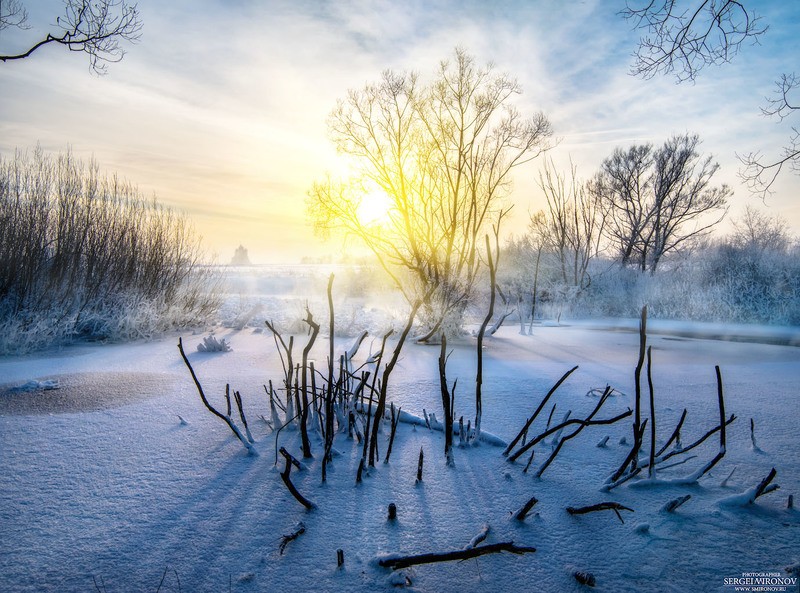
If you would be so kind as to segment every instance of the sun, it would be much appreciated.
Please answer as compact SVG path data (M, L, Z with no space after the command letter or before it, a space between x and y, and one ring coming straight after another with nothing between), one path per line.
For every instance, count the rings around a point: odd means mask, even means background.
M392 205L392 200L383 190L377 189L365 193L357 209L356 214L360 223L365 226L378 225L388 221L390 212Z

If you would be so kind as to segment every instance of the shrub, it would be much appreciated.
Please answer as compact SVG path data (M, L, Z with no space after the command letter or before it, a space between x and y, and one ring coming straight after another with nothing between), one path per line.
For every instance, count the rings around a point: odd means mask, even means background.
M27 351L76 339L128 339L148 336L207 317L217 306L210 269L200 265L200 246L186 217L143 197L136 187L113 176L102 176L95 160L87 164L75 158L71 151L49 156L39 146L31 153L18 151L11 159L0 158L0 267L0 353Z

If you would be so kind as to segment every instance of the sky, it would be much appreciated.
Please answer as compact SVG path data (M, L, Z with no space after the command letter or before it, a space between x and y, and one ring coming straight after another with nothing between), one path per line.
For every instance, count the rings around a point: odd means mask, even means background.
M389 1L139 0L143 28L141 39L102 77L91 73L86 55L48 45L22 61L0 63L0 155L5 158L39 144L48 151L70 150L83 159L95 158L109 174L116 173L164 203L188 213L209 254L226 264L239 244L246 246L254 263L295 263L302 258L342 254L342 239L318 240L305 216L305 197L313 182L341 169L341 159L327 135L326 119L340 97L378 79L383 69L414 70L425 78L458 47L518 79L524 93L514 100L523 115L543 111L552 123L559 144L548 154L560 168L574 161L580 177L589 178L614 148L647 142L659 144L675 133L699 133L704 154L712 154L722 167L715 179L734 188L728 219L735 219L749 203L785 219L793 232L800 233L800 174L783 172L766 204L751 196L737 176L740 165L736 155L757 151L776 157L797 122L776 123L759 112L780 74L794 72L800 51L800 2L748 2L771 28L758 45L746 46L731 64L705 69L694 84L679 84L665 75L646 81L628 74L639 35L618 13L624 0L546 0L482 2L478 0ZM529 214L543 207L544 198L535 181L544 161L540 158L515 170L512 217L506 225L507 233L523 233ZM0 33L0 52L9 53L46 35L64 9L60 0L27 0L30 30Z

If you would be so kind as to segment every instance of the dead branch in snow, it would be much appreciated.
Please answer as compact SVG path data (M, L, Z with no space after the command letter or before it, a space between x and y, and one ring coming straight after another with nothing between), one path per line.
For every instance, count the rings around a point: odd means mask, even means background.
M307 459L313 457L309 440L307 424L309 412L308 387L308 356L315 342L321 326L313 320L313 315L307 307L306 314L305 323L309 325L310 331L310 336L308 341L302 352L301 397L302 395L301 404L302 406L300 420L301 437L303 457Z
M630 409L614 417L608 419L596 420L591 419L599 408L598 405L588 419L568 419L542 433L533 439L508 458L508 462L513 462L526 452L549 436L558 432L569 426L578 424L584 426L607 425L615 423L629 416L634 412Z
M453 384L452 390L449 389L446 373L446 364L448 356L446 352L447 343L446 334L442 331L441 338L441 347L438 362L440 389L443 407L444 417L444 423L445 445L444 450L447 466L454 466L452 446L453 446L453 402L455 394L456 383Z
M560 386L574 371L578 369L577 365L564 374L556 383L545 396L531 417L527 421L516 437L515 437L502 453L507 456L525 434L533 422L544 407L549 399ZM555 409L555 404L548 419L547 428L549 429L550 420Z
M489 554L504 552L504 551L519 555L536 552L536 548L524 546L515 546L513 541L509 541L455 551L438 553L429 553L406 556L393 556L382 558L377 562L380 566L397 570L417 565L451 561L461 561Z
M681 496L674 499L665 504L662 508L662 510L668 513L674 512L678 508L685 503L691 498L691 494L686 494L688 495Z
M656 452L655 456L660 457L673 441L676 443L676 451L680 451L681 447L680 432L687 415L687 410L685 407L684 409L678 423L671 436L661 448Z
M301 522L298 522L293 532L289 534L282 535L280 539L279 549L280 555L284 555L283 554L288 543L296 539L306 531L305 525Z
M513 518L519 521L524 521L531 509L538 503L538 499L535 497L531 497L523 506L512 514L512 518Z
M720 366L716 365L715 368L717 382L718 402L720 421L719 427L720 429L720 445L719 450L715 457L702 468L687 478L692 481L696 481L713 468L726 454L726 423L724 403L723 388Z
M475 402L476 409L475 430L475 440L480 437L482 413L483 355L483 342L487 327L494 313L497 289L496 270L500 255L498 234L500 221L507 211L501 211L497 224L493 225L495 238L495 254L493 258L489 235L485 235L486 254L490 277L490 301L488 310L477 335L477 360Z
M540 477L551 463L552 463L563 446L565 442L575 437L590 423L591 423L594 416L600 409L610 396L610 387L607 387L605 392L594 409L584 421L580 422L577 428L571 433L563 438L558 440L558 443L549 457L536 473L536 477Z
M772 480L776 477L777 472L775 468L773 467L768 474L761 482L757 487L753 499L754 500L761 496L777 490L780 487L777 485L771 485Z
M651 479L655 479L655 467L656 431L656 418L655 411L654 390L652 376L652 346L647 347L647 378L649 394L650 416L650 434L649 465L648 472Z
M393 443L395 438L396 432L397 427L400 419L400 414L402 407L398 408L396 413L395 411L395 407L392 402L390 406L391 416L391 427L390 438L388 443L386 456L384 462L384 463L388 463L391 455Z
M240 392L236 389L233 393L239 414L239 416L245 429L246 434L247 438L250 443L254 443L255 442L250 432L249 428L243 408L242 400ZM227 385L226 387L226 397L227 395Z
M464 549L470 549L475 548L487 538L490 530L491 529L488 523L482 526L480 531L470 541Z
M390 359L385 365L381 378L379 389L379 394L375 416L375 422L371 436L368 462L370 467L374 467L374 463L378 459L377 442L377 437L379 422L383 417L385 409L388 388L390 376L398 361L401 351L412 328L417 312L424 302L418 299L413 305L408 315L405 325L396 345L395 346Z
M572 515L585 514L593 512L608 510L613 510L621 522L624 524L624 520L621 515L620 511L624 510L625 511L634 512L634 510L628 507L626 507L616 502L602 502L597 504L579 508L571 507L566 508L567 512Z
M285 457L286 465L281 475L283 481L287 488L297 501L301 503L306 509L311 510L317 507L315 504L307 499L299 492L290 479L291 468L293 465L299 469L301 466L298 460L293 457L284 447L281 447L279 452Z
M630 457L630 462L633 470L637 469L638 459L638 454L641 448L644 431L640 430L641 422L641 374L645 359L647 339L646 329L647 327L647 305L642 307L639 329L639 355L635 369L635 412L633 430L634 441L633 446L635 454Z
M185 353L181 339L179 337L178 348L182 358L190 373L203 403L210 412L221 419L227 424L234 434L242 443L250 455L259 455L253 445L242 433L230 417L230 400L228 394L228 414L224 415L211 405L207 398L196 374Z

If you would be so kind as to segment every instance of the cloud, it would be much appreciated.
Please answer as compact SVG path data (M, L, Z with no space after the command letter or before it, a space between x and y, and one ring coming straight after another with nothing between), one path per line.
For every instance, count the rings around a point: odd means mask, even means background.
M697 132L724 166L720 178L738 186L736 151L779 147L787 132L759 117L758 107L776 77L800 50L797 39L781 24L798 19L799 7L765 5L765 19L775 26L759 47L745 48L732 64L704 72L695 86L676 85L667 77L643 81L627 75L637 35L608 2L596 0L568 4L558 1L411 0L407 2L354 0L238 1L139 0L144 26L142 40L104 78L90 76L85 58L57 47L13 65L0 65L0 154L41 142L46 148L59 149L69 145L82 156L94 154L103 166L195 215L213 249L223 252L245 235L255 243L247 246L276 258L300 258L304 249L318 249L303 218L305 193L313 180L336 168L336 154L327 137L325 118L347 90L377 79L383 69L415 70L427 77L458 46L517 78L525 91L516 101L523 113L545 110L562 142L551 154L558 164L574 159L582 175L588 176L615 147L646 141L661 142L672 133ZM533 180L540 162L520 168L516 177L516 230L523 228L527 210L542 204ZM798 228L800 217L794 200L800 186L797 176L785 176L780 187L785 196L776 200ZM59 2L37 4L36 18L47 25L60 10Z

